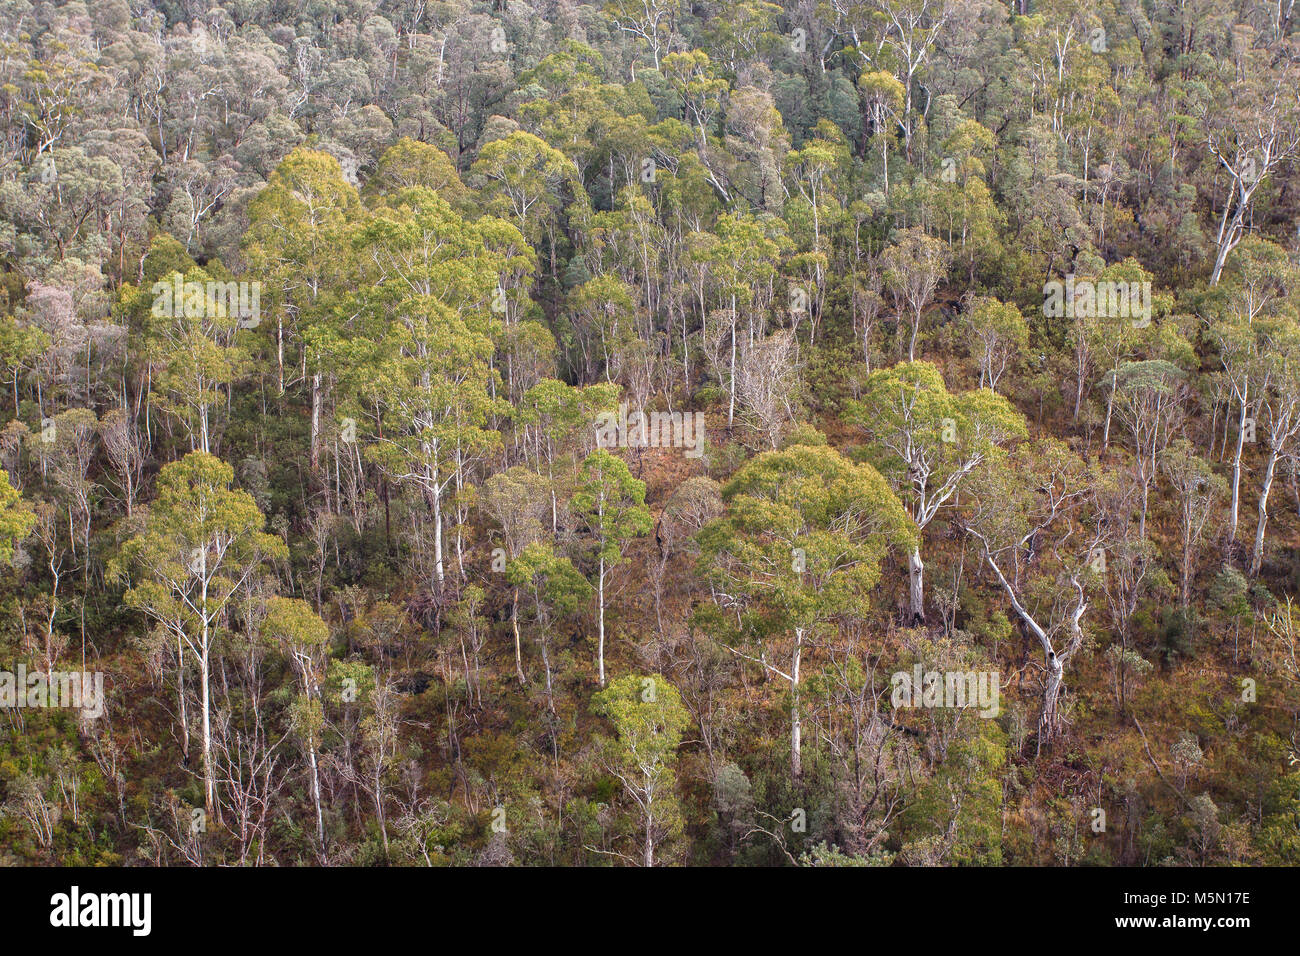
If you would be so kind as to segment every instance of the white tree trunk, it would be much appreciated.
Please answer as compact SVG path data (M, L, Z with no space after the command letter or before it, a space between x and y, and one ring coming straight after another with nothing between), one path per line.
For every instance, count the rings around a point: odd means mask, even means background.
M309 755L312 778L312 789L316 820L319 850L323 861L325 857L325 840L323 826L323 818L317 754L315 745L313 741L309 748Z
M1040 753L1044 744L1050 743L1060 732L1061 724L1059 710L1059 699L1063 683L1063 667L1059 659L1050 650L1047 655L1047 670L1042 709L1040 716L1038 734L1038 749Z
M1279 456L1276 446L1271 448L1262 484L1258 508L1258 520L1249 573L1253 577L1259 574L1262 564L1262 558L1266 528L1268 517L1268 500L1275 475L1276 466Z
M188 719L188 710L185 679L184 674L184 650L183 633L177 632L177 660L178 664L177 681L179 708L179 715L182 731L182 744L183 756L188 764L191 737Z
M1242 203L1238 205L1231 220L1230 226L1221 225L1218 241L1218 249L1210 283L1211 287L1217 285L1219 281L1228 256L1238 243L1245 211L1248 200L1243 197Z
M522 666L521 645L520 631L518 624L518 587L513 592L511 615L511 622L514 639L517 675L521 685L525 684L526 680Z
M645 867L650 868L654 866L654 840L653 836L654 820L651 806L648 802L646 809L645 822L645 839L643 859L643 863Z
M441 515L442 511L441 503L442 489L435 477L432 488L434 527L435 574L437 590L441 592L444 581L443 535Z
M322 405L322 377L320 372L312 375L312 401L309 444L309 453L310 467L313 472L317 471L319 467L319 440Z
M203 626L203 644L200 659L203 765L205 792L205 810L209 816L214 815L215 799L215 776L213 766L211 732L209 630L206 620Z
M600 686L605 686L604 646L605 642L605 601L604 594L605 572L605 564L603 555L600 559L598 582L598 665Z
M1246 400L1243 395L1238 424L1238 432L1233 464L1231 484L1231 501L1229 517L1229 541L1235 541L1237 533L1239 512L1241 468L1244 444L1245 426L1248 408Z
M736 360L737 356L735 300L734 294L731 299L731 341L728 414L728 429L733 426L734 418L736 381Z
M923 590L923 576L924 566L918 544L909 555L909 583L910 605L910 619L912 624L924 623Z
M792 702L791 721L791 766L793 779L801 778L802 770L801 747L801 722L799 688L803 638L804 633L802 628L796 628L796 638L791 671Z

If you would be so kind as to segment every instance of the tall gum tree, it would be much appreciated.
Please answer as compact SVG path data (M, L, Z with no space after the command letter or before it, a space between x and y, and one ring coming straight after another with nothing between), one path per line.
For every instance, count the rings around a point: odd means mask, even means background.
M363 386L374 400L374 428L367 436L367 454L397 481L414 485L422 491L432 514L434 547L432 585L440 591L445 581L444 511L449 489L459 489L469 465L500 446L500 433L492 426L509 408L500 391L500 375L494 365L499 327L489 310L501 272L511 267L512 257L500 252L499 233L504 230L519 238L514 228L490 217L470 224L432 191L418 187L399 192L376 210L356 241L366 260L362 273L368 283L358 311L378 342L378 353Z
M700 621L728 651L786 682L790 690L790 744L792 777L802 775L802 716L800 699L804 650L815 630L840 618L861 618L879 581L881 563L890 546L913 550L918 539L915 525L885 479L871 465L854 463L823 443L799 444L759 455L742 467L723 489L726 513L700 531L701 569L711 584L713 603L701 608ZM784 668L771 661L777 652L790 662ZM804 433L800 439L809 443L821 437Z
M631 539L647 534L652 528L651 514L645 504L645 483L633 477L624 461L599 447L584 460L579 471L577 489L572 502L573 510L585 526L595 551L598 624L598 673L601 686L605 686L605 652L608 574L621 563Z
M654 866L656 849L670 835L681 830L683 821L674 790L676 781L674 770L681 738L691 722L691 717L677 690L660 675L643 676L631 674L611 682L610 686L594 696L592 709L614 725L618 740L606 742L602 754L605 765L622 783L624 791L637 807L642 820L643 834L640 863L648 868Z
M1025 629L1039 644L1043 652L1044 682L1037 737L1039 750L1060 735L1064 722L1059 706L1067 667L1086 642L1082 621L1090 606L1088 591L1104 561L1103 523L1094 502L1097 474L1065 445L1053 438L1020 445L997 467L984 470L972 484L973 512L965 524L967 532L979 543L983 558Z
M908 326L907 355L909 362L915 360L917 342L924 311L934 297L939 284L946 277L951 260L951 251L943 241L927 235L919 226L901 230L894 243L880 255L885 283L894 298L901 338L904 322Z
M322 688L324 665L330 634L328 626L304 600L276 596L267 601L267 615L262 626L263 635L278 643L291 661L300 678L302 691L293 708L293 723L295 731L307 750L318 850L322 863L327 862L322 800L322 792L319 754L324 723Z
M1218 285L1230 253L1242 242L1261 186L1300 150L1300 72L1293 59L1280 57L1272 50L1250 48L1243 55L1257 62L1236 64L1236 81L1221 88L1215 98L1207 100L1202 120L1205 130L1205 144L1218 167L1227 174L1228 194L1224 199L1215 240L1216 252L1209 284Z
M285 354L295 341L301 350L300 368L309 381L310 421L309 465L314 472L318 468L322 417L327 398L326 373L320 348L313 348L307 332L316 325L328 325L335 314L330 302L336 293L348 288L350 272L345 252L350 249L349 233L362 213L357 190L347 182L337 159L326 153L300 148L290 153L272 173L266 186L248 205L249 227L242 244L249 277L268 285L264 298L273 313L278 390L283 395L290 382L292 356Z
M147 315L145 359L158 367L153 403L176 418L187 431L191 450L219 454L223 412L228 410L232 387L253 367L240 326L245 320L230 310L220 296L210 295L212 276L196 268L182 276L177 272L159 281L158 288L167 287L167 295L159 298L150 288L124 290L122 305ZM170 294L175 286L188 291L179 298Z
M1228 516L1228 540L1236 540L1239 519L1242 464L1250 414L1258 401L1258 386L1265 373L1266 337L1270 319L1274 318L1283 303L1287 287L1298 279L1284 250L1273 243L1254 237L1244 239L1225 280L1214 290L1221 297L1208 308L1207 337L1217 350L1217 362L1221 369L1220 382L1236 407L1236 432L1230 486L1231 493Z
M216 779L212 753L211 680L216 649L227 621L227 609L244 584L270 560L287 558L289 552L283 540L262 530L266 520L249 493L232 488L233 467L208 453L197 451L164 467L159 475L156 500L144 511L143 531L126 542L109 570L129 583L124 603L140 610L176 640L179 666L183 672L186 650L198 665L205 808L211 816L216 808ZM178 682L182 697L185 693L183 682Z
M1268 503L1279 463L1294 454L1300 435L1300 329L1293 315L1263 324L1264 348L1258 395L1259 428L1266 446L1265 466L1260 481L1256 528L1248 573L1253 577L1258 575L1262 566L1266 530L1269 518Z
M1156 480L1160 455L1181 429L1190 395L1187 370L1199 363L1191 345L1182 336L1173 321L1162 323L1150 336L1145 352L1148 357L1137 361L1122 362L1105 380L1114 402L1114 417L1132 441L1136 477L1141 489L1141 507L1139 523L1139 537L1145 540L1150 491Z
M920 534L909 554L909 612L914 623L924 622L924 567L921 535L943 508L951 504L970 475L1006 444L1027 434L1024 418L1006 399L986 388L958 394L949 393L939 369L928 362L908 362L870 373L862 400L846 404L846 419L864 429L871 442L866 452L883 474L888 477Z

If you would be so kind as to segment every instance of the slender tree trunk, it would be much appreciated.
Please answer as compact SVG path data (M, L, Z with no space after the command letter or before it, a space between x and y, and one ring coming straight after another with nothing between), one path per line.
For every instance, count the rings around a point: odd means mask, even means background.
M184 760L188 762L190 750L190 730L188 720L188 713L186 687L184 676L184 647L182 636L178 631L177 636L178 670L177 675L179 710L179 715L182 728L182 750Z
M883 190L883 195L887 200L889 189L888 145L888 133L881 134L882 150Z
M1236 541L1239 517L1241 468L1244 444L1245 429L1248 407L1245 395L1243 395L1238 423L1238 431L1233 463L1231 483L1231 500L1229 516L1229 541Z
M791 671L792 699L791 722L791 761L792 777L797 781L802 775L801 741L800 682L800 672L804 632L802 628L796 628L795 632L796 638Z
M435 576L437 589L440 594L444 581L443 534L441 517L442 513L441 501L442 491L436 477L432 487L432 499L434 524Z
M323 827L323 817L318 763L316 746L313 740L309 747L309 757L312 779L312 792L315 811L319 852L323 862L325 859L325 839Z
M606 569L603 554L599 562L598 585L598 665L600 686L604 688L605 682L604 650L605 640L605 608L604 589Z
M1043 746L1052 742L1060 732L1061 722L1059 711L1059 700L1063 684L1063 666L1053 652L1049 651L1047 655L1046 670L1047 670L1042 709L1039 720L1037 750L1040 754Z
M1149 507L1149 495L1152 478L1142 475L1142 503L1139 521L1139 540L1145 542L1146 538L1145 528Z
M309 445L310 468L314 474L319 468L319 439L322 404L322 377L319 372L312 375L312 400Z
M375 787L373 800L376 812L376 816L381 830L381 836L385 859L389 858L389 842L386 825L381 786L377 772L375 782Z
M1075 398L1073 410L1073 420L1077 423L1080 413L1082 400L1085 388L1085 375L1083 369L1080 368L1076 381Z
M540 643L544 668L546 697L548 710L553 718L557 716L554 702L553 681L549 658L549 635L547 631L549 624L545 622L542 626L543 635ZM551 725L551 737L553 750L557 744L553 721Z
M211 732L209 630L206 620L203 625L203 652L200 657L201 679L202 739L203 750L202 754L205 790L205 810L210 817L214 814L215 802L215 776L213 766Z
M1275 445L1270 452L1263 479L1258 507L1258 521L1250 565L1249 573L1251 577L1258 575L1261 568L1265 534L1268 517L1268 500L1275 475L1276 467L1279 456L1278 450Z
M645 867L650 868L654 866L654 848L653 829L654 823L653 812L650 805L647 805L645 817L645 840L643 858L643 863Z
M923 603L923 576L924 566L918 544L912 551L909 556L910 620L912 624L923 624L925 619Z
M511 612L511 622L514 639L517 676L521 685L525 685L526 681L522 666L520 630L518 624L518 601L519 593L517 587L513 592Z
M1113 381L1108 393L1104 428L1103 432L1102 455L1108 450L1109 440L1109 434L1112 421L1116 388Z
M732 427L734 420L736 380L736 360L737 356L735 298L734 294L731 299L731 342L728 415L728 429Z

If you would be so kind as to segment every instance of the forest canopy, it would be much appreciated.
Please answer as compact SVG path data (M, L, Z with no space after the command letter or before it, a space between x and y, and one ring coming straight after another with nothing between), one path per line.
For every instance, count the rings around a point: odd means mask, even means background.
M1283 865L1300 861L1300 35L1291 4L1269 0L702 0L6 0L0 27L0 865Z

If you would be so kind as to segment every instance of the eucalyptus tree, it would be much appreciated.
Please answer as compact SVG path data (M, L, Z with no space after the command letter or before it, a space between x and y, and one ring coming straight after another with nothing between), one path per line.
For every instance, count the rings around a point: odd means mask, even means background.
M660 675L645 676L630 674L616 680L593 697L593 710L614 724L617 740L605 742L602 752L604 764L618 779L637 809L642 822L643 838L639 863L647 868L655 865L656 853L666 838L682 830L682 815L675 791L677 750L692 720L676 688Z
M1184 417L1188 390L1186 383L1187 373L1175 363L1164 359L1147 359L1123 364L1114 372L1114 386L1116 415L1127 428L1133 443L1135 469L1141 490L1141 504L1139 524L1139 538L1145 540L1150 491L1157 478L1159 461L1164 450L1175 437Z
M1261 188L1271 176L1300 150L1300 73L1292 59L1278 60L1269 50L1242 44L1235 57L1253 62L1235 64L1234 78L1215 92L1219 95L1206 99L1204 115L1205 145L1227 177L1228 195L1224 198L1215 239L1216 252L1210 278L1211 286L1220 281L1227 259L1246 234L1248 220Z
M1179 534L1180 604L1185 611L1191 607L1191 587L1197 554L1201 548L1205 537L1214 527L1215 516L1227 495L1227 481L1215 471L1209 462L1196 454L1194 446L1187 439L1177 439L1164 449L1160 459L1161 469L1174 492L1173 502L1177 510Z
M1262 365L1258 395L1258 427L1266 447L1266 459L1260 483L1256 529L1248 571L1252 577L1258 575L1262 565L1266 529L1269 518L1269 499L1279 463L1295 453L1296 445L1300 438L1300 328L1293 317L1289 316L1263 325Z
M977 358L980 371L979 386L996 392L999 381L1008 370L1015 365L1029 347L1029 330L1023 315L1014 304L1001 302L994 297L977 297L963 314L964 324L972 336L971 351Z
M652 525L649 511L645 504L645 483L633 477L624 461L602 448L597 448L582 462L572 506L589 536L595 559L598 631L598 671L600 686L605 686L605 658L607 585L609 573L621 564L631 540L649 533Z
M426 188L416 187L387 198L355 238L368 286L360 296L359 317L378 349L360 387L373 400L374 428L366 428L367 455L395 480L419 488L429 506L433 525L432 586L439 592L445 582L444 510L449 489L459 489L471 465L501 446L500 433L492 425L510 409L500 392L500 373L494 366L496 323L489 308L501 273L511 261L496 251L495 233L510 226L488 217L472 224L453 211L446 201Z
M1027 435L1025 419L1007 400L988 389L950 394L937 367L925 362L909 362L873 372L868 378L860 401L847 402L845 418L865 431L870 441L867 452L882 474L887 476L920 534L909 554L909 612L914 623L925 621L922 546L923 532L943 508L954 503L963 485L974 471L999 455L1006 445Z
M158 624L176 642L181 720L185 736L189 734L184 676L186 651L197 665L205 808L210 816L216 808L216 777L212 751L212 681L214 658L228 621L230 604L250 578L261 572L268 561L287 558L289 550L281 538L264 532L265 518L248 492L233 489L233 468L205 451L196 451L163 467L157 479L157 497L144 511L141 531L122 545L121 554L110 563L110 571L128 583L124 601Z
M309 465L314 472L319 466L322 426L327 398L327 351L340 318L338 298L350 290L355 273L350 266L351 237L363 213L357 191L345 178L338 160L326 153L298 147L275 168L266 185L248 204L249 226L243 240L243 253L251 280L267 284L267 303L273 315L277 389L282 396L294 382L292 367L295 357L285 352L295 345L300 351L300 374L310 382Z
M701 570L710 584L714 604L703 609L701 620L725 649L787 683L790 690L790 749L792 778L802 775L802 717L800 697L805 650L818 629L842 617L861 617L880 578L880 567L891 546L914 550L917 540L916 527L885 479L870 464L855 464L824 444L796 444L781 450L764 452L745 464L723 488L724 515L701 530ZM783 667L773 662L778 654L790 662Z
M1242 463L1251 414L1258 401L1258 387L1264 371L1266 322L1259 327L1257 322L1277 317L1289 283L1294 277L1284 250L1270 242L1252 237L1243 241L1233 267L1228 270L1228 281L1219 287L1225 296L1208 318L1208 337L1216 347L1222 380L1232 401L1236 403L1236 434L1230 483L1229 538L1235 541L1239 518Z
M1045 439L1021 445L999 467L986 470L972 486L972 512L964 527L980 546L982 557L1026 631L1038 641L1043 653L1044 676L1041 708L1037 726L1039 751L1059 736L1065 723L1060 707L1067 668L1086 643L1083 620L1091 604L1088 591L1104 561L1107 539L1101 514L1094 502L1095 472L1059 440Z
M294 704L292 717L294 730L307 749L311 791L316 827L317 849L323 863L326 859L326 846L319 753L325 724L322 695L325 661L330 635L329 627L304 600L276 596L267 601L266 616L262 624L262 634L279 644L292 663L301 683L301 692Z
M926 234L918 227L911 227L901 232L895 241L881 255L885 284L894 299L900 327L900 340L904 322L910 330L907 342L907 357L909 362L914 361L919 332L924 311L934 297L940 281L946 276L952 255L945 243Z

